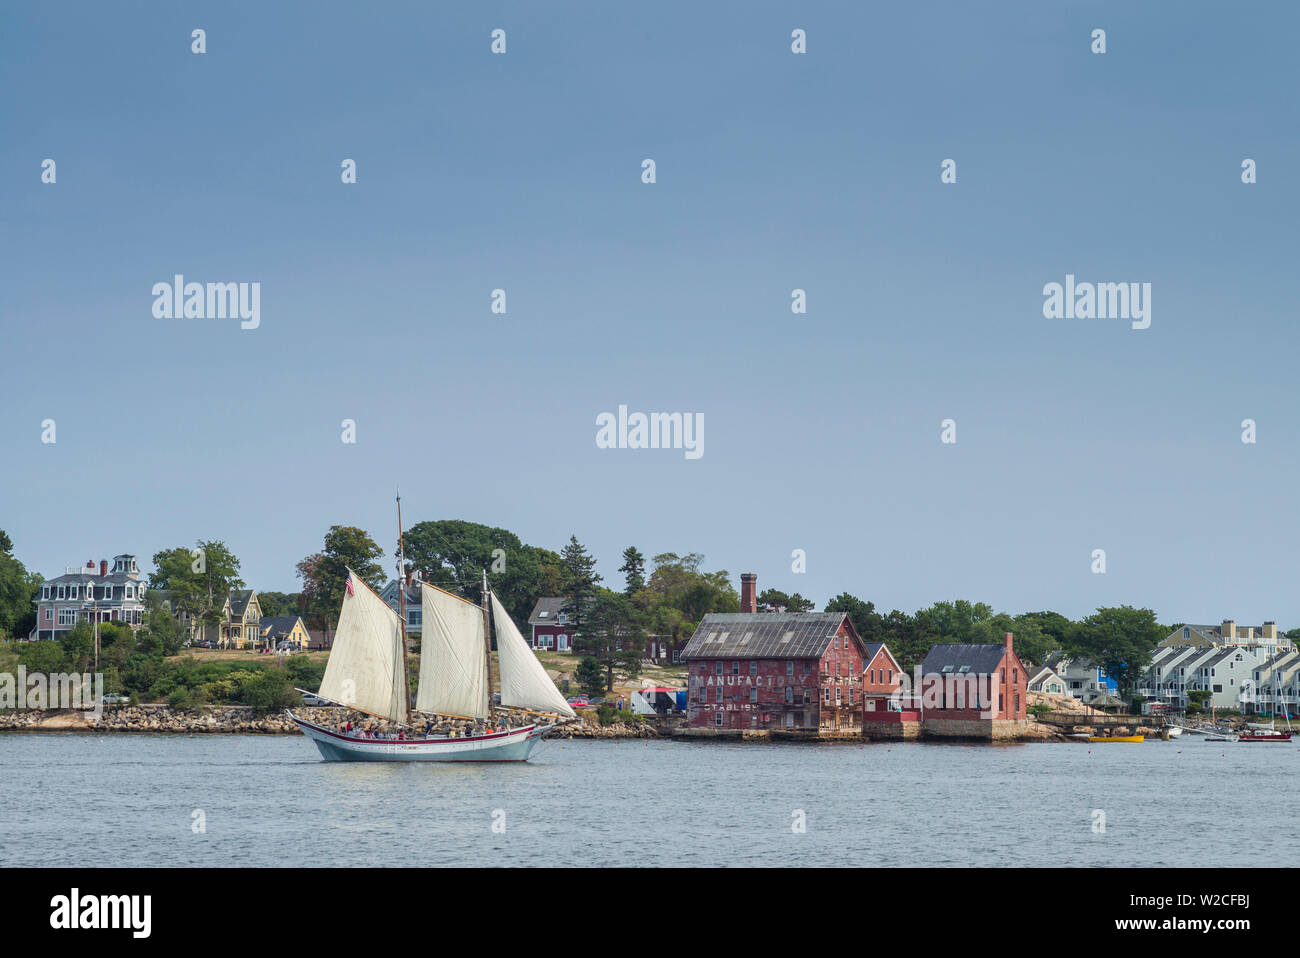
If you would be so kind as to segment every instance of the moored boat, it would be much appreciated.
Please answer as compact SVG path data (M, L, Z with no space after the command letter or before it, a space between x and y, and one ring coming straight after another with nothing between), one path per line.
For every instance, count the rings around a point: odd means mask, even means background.
M1131 735L1129 736L1089 736L1088 741L1092 743L1141 743L1145 741L1145 735Z
M1245 742L1291 742L1292 733L1274 729L1249 728L1238 737L1238 741Z

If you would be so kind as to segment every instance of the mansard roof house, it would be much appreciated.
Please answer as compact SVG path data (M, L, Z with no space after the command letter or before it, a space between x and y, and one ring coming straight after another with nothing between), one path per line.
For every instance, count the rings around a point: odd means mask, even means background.
M55 639L69 631L80 621L122 622L136 628L142 624L145 610L144 597L147 587L140 579L139 567L135 555L121 554L113 557L111 571L108 560L101 560L98 566L91 560L82 568L67 567L63 574L43 582L35 600L37 611L36 626L29 635L29 639Z

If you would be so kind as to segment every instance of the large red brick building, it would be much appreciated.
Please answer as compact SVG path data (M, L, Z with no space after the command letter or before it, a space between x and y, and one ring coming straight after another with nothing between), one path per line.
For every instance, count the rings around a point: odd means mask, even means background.
M887 661L863 644L845 613L758 613L756 609L756 575L742 575L742 612L706 614L682 653L689 670L688 725L724 729L860 729L864 691L883 692L886 684L897 679ZM875 680L869 689L864 682L864 665L877 661Z

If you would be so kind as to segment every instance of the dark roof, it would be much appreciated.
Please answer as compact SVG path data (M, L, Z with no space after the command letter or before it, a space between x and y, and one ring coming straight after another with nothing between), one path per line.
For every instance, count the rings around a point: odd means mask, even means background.
M254 590L245 590L231 591L229 598L231 609L232 616L242 616L252 598Z
M751 658L819 658L826 650L831 639L847 618L845 612L830 613L710 613L704 617L682 653L684 659L728 657Z
M141 582L138 578L128 573L108 573L104 575L99 575L97 566L94 571L88 570L71 573L66 573L56 577L43 580L43 585L65 583L83 583L88 581L97 583L110 582L117 584Z
M991 674L999 667L1006 649L1005 644L976 644L961 643L933 645L922 664L922 672L926 674L940 673L945 666L952 666L952 671L957 671L966 666L968 672L979 674Z
M261 629L271 637L278 638L289 634L300 620L300 616L294 615L284 616L261 617L260 622Z
M555 623L558 619L558 615L563 609L568 600L564 597L541 597L537 601L528 620L528 625L545 625Z

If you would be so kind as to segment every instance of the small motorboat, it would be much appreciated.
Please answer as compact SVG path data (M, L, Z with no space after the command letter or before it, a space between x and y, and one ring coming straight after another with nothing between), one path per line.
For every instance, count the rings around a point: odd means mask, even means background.
M1239 736L1238 741L1245 742L1291 742L1292 733L1274 729L1249 728Z
M1092 743L1141 743L1145 741L1145 735L1131 735L1129 736L1090 736L1088 741Z

